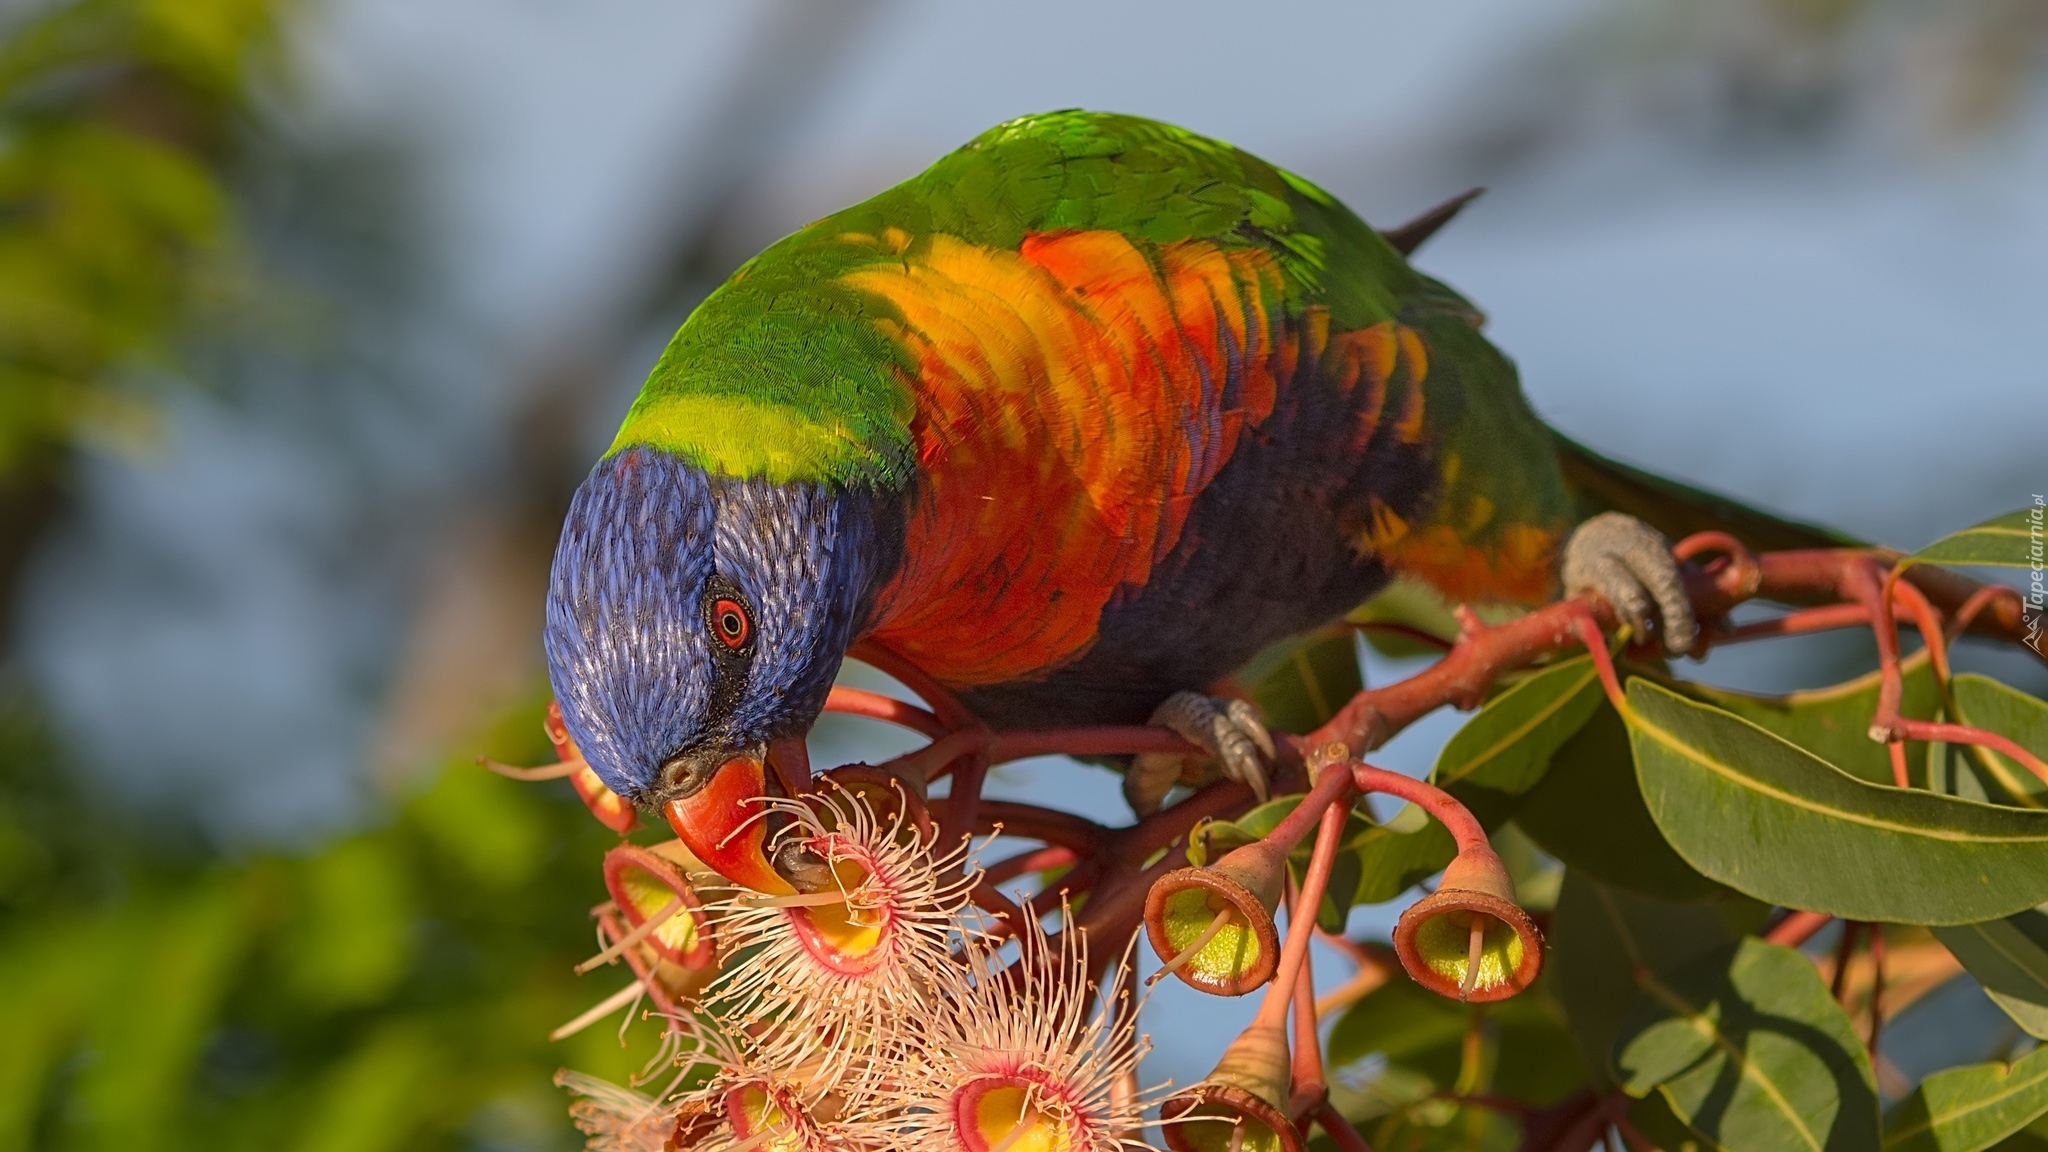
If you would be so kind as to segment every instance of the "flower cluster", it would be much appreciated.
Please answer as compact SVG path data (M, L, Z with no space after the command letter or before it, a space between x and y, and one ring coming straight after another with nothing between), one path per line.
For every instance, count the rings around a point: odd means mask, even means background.
M998 927L978 921L967 900L981 874L968 864L967 844L942 852L927 823L906 817L913 800L880 817L865 795L830 788L795 800L765 800L776 858L805 860L815 890L777 896L736 888L697 865L675 844L617 849L606 870L614 902L598 910L604 948L594 962L625 958L636 977L610 1010L645 993L667 1025L667 1043L657 1061L673 1070L665 1086L650 1094L565 1070L557 1080L578 1096L571 1110L594 1152L816 1152L881 1149L981 1152L1103 1152L1146 1147L1137 1137L1151 1094L1138 1091L1136 1066L1145 1049L1128 989L1129 953L1103 977L1092 975L1085 936L1062 906L1050 934L1030 909Z

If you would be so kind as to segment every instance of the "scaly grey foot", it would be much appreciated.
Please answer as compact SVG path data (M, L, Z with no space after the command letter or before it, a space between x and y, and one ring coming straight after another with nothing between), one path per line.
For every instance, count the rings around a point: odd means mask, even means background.
M1149 724L1168 729L1205 751L1228 777L1246 784L1261 803L1269 797L1269 767L1276 754L1274 743L1253 706L1246 701L1182 691L1168 698L1151 716ZM1146 753L1135 757L1125 776L1124 789L1127 800L1140 817L1155 812L1168 791L1181 779L1188 758L1175 753Z
M1659 624L1664 651L1675 656L1690 651L1697 637L1697 624L1668 540L1644 522L1626 514L1611 511L1586 520L1573 532L1566 546L1562 575L1567 595L1590 591L1604 599L1639 637L1648 635L1653 621Z

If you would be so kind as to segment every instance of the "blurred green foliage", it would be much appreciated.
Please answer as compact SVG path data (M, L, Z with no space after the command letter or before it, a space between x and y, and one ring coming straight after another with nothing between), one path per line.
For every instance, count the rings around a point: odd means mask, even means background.
M119 430L146 416L150 382L164 379L179 332L234 275L232 215L220 179L237 133L247 128L260 80L274 73L280 0L78 0L28 6L0 28L0 478L30 466L83 432Z
M142 830L98 814L65 786L59 767L18 713L0 739L0 1021L0 1148L236 1149L547 1148L576 1146L563 1105L548 1080L565 1063L622 1081L651 1053L646 1025L623 1050L611 1021L551 1046L546 1033L625 981L622 969L577 979L571 966L594 949L587 911L602 895L594 863L614 840L562 784L520 785L454 761L379 828L346 837L307 857L260 857L230 862L164 850ZM508 758L545 758L537 704L508 717L476 745Z
M594 863L613 839L563 785L514 785L459 758L395 807L387 822L304 855L223 859L136 814L101 810L46 735L25 686L0 676L0 1149L204 1149L565 1148L579 1145L549 1075L564 1062L622 1080L652 1051L624 1051L608 1025L551 1046L546 1033L625 981L612 969L579 981L571 966L593 949L587 911L603 895ZM178 372L179 352L251 278L236 226L236 166L263 131L263 100L285 82L278 45L284 0L70 0L0 13L0 484L47 503L78 439L131 437ZM535 701L461 749L515 760L549 758Z

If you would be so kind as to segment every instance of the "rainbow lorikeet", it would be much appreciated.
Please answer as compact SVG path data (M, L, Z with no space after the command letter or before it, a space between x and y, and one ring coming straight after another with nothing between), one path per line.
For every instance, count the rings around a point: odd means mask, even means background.
M995 726L1146 722L1157 713L1235 764L1260 732L1241 712L1184 695L1223 678L1265 645L1338 618L1403 573L1457 600L1539 603L1557 594L1578 489L1642 495L1655 487L1562 442L1530 410L1510 361L1481 335L1479 311L1404 259L1430 223L1383 236L1315 185L1216 140L1142 118L1064 110L999 124L907 182L801 229L746 263L682 323L610 447L574 496L553 565L545 634L551 678L568 730L596 774L628 801L664 807L693 850L736 881L780 887L754 836L736 837L768 783L767 746L808 731L851 644L866 639L923 668ZM1649 624L1653 601L1671 647L1689 647L1691 621L1663 538L1635 521L1608 517L1564 565L1628 616Z

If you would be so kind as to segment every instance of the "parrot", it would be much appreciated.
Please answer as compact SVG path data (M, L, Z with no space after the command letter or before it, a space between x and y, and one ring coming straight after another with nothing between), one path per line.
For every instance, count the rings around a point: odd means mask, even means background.
M1566 591L1592 590L1673 654L1691 648L1695 627L1665 532L1744 519L1746 509L1606 460L1549 429L1524 397L1514 363L1483 335L1481 311L1407 258L1463 201L1382 234L1312 182L1218 140L1140 117L1066 109L1000 123L903 183L800 229L745 263L685 318L568 508L548 581L543 638L550 683L575 747L606 786L631 803L663 812L692 852L736 883L788 892L800 865L766 858L758 800L780 790L771 748L810 730L851 647L873 644L927 673L991 727L1158 723L1180 733L1263 797L1270 739L1245 703L1203 694L1271 643L1329 625L1400 577L1424 582L1450 601L1537 606ZM1756 512L1758 530L1804 540L1801 528Z

